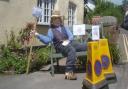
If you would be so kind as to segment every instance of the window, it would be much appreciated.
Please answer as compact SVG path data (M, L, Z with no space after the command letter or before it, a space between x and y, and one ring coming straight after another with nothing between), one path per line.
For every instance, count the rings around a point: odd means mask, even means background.
M69 3L68 12L68 25L71 26L73 25L75 21L75 17L76 5L72 3Z
M55 2L55 0L38 0L38 7L42 8L43 12L42 10L42 15L38 20L38 24L47 25L51 24L50 23L50 19L52 12L54 8Z

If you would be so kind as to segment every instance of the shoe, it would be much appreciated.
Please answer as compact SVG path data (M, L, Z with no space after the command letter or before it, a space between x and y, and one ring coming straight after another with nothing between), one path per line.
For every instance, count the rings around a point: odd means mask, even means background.
M77 79L76 75L72 72L66 72L65 75L65 79L70 80L76 80Z

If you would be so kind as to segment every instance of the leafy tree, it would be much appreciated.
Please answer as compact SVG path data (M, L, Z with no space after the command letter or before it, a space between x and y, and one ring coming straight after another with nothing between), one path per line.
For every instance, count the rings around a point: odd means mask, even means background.
M128 0L124 0L122 1L123 5L124 5L128 4Z
M123 13L122 15L123 11L122 6L118 6L114 4L113 3L106 0L95 0L95 4L96 6L94 10L95 11L92 11L88 12L86 16L87 16L88 19L90 19L94 16L98 15L99 16L113 16L117 17L119 23L120 22L121 22L123 17Z

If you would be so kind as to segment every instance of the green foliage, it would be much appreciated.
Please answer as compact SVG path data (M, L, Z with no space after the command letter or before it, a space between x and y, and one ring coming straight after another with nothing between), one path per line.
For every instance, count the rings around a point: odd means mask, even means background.
M3 49L2 47L2 52L4 53L1 54L0 61L0 72L9 71L13 71L17 73L24 73L26 69L26 60L24 56L22 56L16 55L13 51L12 53L8 47L4 47Z
M87 13L88 18L90 19L94 16L115 16L118 20L118 22L122 21L123 17L123 10L121 6L118 6L108 1L104 0L95 0L96 8L95 7L94 11L89 11L91 12Z
M117 45L117 40L119 36L119 30L110 29L112 28L110 27L104 27L104 31L105 29L104 34L105 36L108 40L109 47L110 53L112 60L112 61L114 64L118 64L120 59L121 59L121 55L119 47Z
M14 35L14 31L11 31L10 35L10 39L8 39L7 44L8 48L12 49L13 50L17 49L21 47L21 45L16 38L15 33Z
M32 23L28 23L25 28L21 30L18 37L17 38L12 30L10 33L10 37L7 37L7 46L2 46L0 49L0 72L8 71L12 71L18 74L21 73L25 73L27 65L27 62L28 58L27 60L29 53L29 47L27 46L31 38L30 34L29 34L32 29L34 28L34 24ZM41 48L35 49L34 45L33 47L32 53L31 58L32 56L30 67L30 71L32 71L36 69L36 70L40 68L42 65L46 64L49 60L48 61L49 57L50 47L48 46Z
M17 38L14 33L14 31L11 31L10 33L10 37L8 38L11 38L7 40L7 46L3 46L1 47L1 51L0 55L1 53L0 60L0 72L9 71L13 71L17 73L24 73L26 69L26 61L27 63L25 55L19 55L18 51L19 49L20 47L21 49L21 45L18 41Z
M36 50L36 52L38 59L41 64L44 64L48 62L48 60L50 53L50 47L48 45L47 47Z
M110 51L111 57L113 61L113 63L118 64L121 57L120 51L116 44L109 44Z
M33 51L32 60L31 66L31 70L36 70L34 69L38 70L44 65L48 63L49 62L50 48L49 46L45 46L47 47L39 48Z
M124 0L122 1L123 5L127 5L128 4L128 0Z
M13 52L9 49L11 48L5 47L1 48L2 50L2 52L0 58L0 72L9 71L13 71L18 74L25 73L27 65L27 56L29 55L22 54L22 56L20 52L20 54L16 52ZM47 46L45 47L36 49L36 51L34 48L32 55L30 70L30 71L39 70L41 67L42 66L47 63L48 63L49 60L50 48L51 47Z
M87 56L79 56L77 60L77 65L78 63L81 67L85 67L87 62Z

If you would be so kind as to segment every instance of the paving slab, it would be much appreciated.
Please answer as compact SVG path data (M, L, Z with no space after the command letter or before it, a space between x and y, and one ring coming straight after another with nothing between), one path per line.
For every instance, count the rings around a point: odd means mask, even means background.
M63 72L61 75L61 73L55 74L55 77L52 77L48 71L44 72L45 71L38 71L40 72L36 72L26 75L27 74L17 75L0 75L0 89L82 89L82 82L85 77L85 74L87 73L77 73L78 79L76 80L66 80L65 81ZM128 89L128 64L123 64L125 65L118 65L114 66L114 70L116 74L117 78L117 83L111 84L109 85L109 89Z

